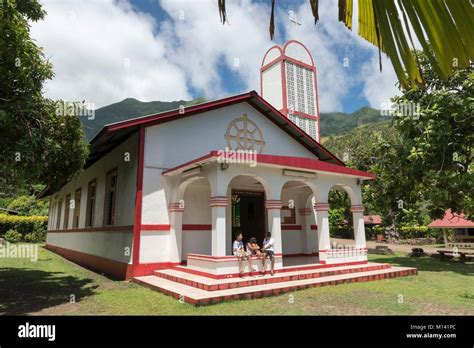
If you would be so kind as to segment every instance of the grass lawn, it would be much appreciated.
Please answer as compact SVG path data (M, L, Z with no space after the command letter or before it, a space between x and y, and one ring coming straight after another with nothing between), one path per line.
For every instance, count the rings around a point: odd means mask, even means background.
M369 255L371 261L419 268L419 275L386 280L307 289L279 296L252 300L240 300L202 307L196 307L179 301L173 298L131 283L120 281L114 281L80 267L43 248L39 248L39 257L37 262L32 262L28 259L0 258L0 314L76 315L258 315L263 313L267 315L400 315L448 314L474 315L474 265L455 262L441 262L437 259L427 257L421 258L409 258L400 252L393 256Z

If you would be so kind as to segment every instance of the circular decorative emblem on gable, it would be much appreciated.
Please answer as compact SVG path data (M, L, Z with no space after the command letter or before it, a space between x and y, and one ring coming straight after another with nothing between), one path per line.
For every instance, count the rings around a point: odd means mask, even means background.
M262 153L265 143L262 133L256 123L249 119L247 115L243 113L243 116L232 120L229 124L224 138L225 138L228 147L233 150L254 150L258 153Z

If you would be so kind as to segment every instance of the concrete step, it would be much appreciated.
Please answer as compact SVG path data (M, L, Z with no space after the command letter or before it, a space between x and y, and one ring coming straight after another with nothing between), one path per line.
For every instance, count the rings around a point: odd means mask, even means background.
M286 282L314 278L321 278L336 275L387 269L392 267L388 264L372 263L368 263L364 265L357 265L334 267L329 267L318 269L276 273L272 276L269 274L263 275L249 276L242 278L235 278L215 279L204 276L188 273L186 267L176 267L172 269L156 270L154 275L165 279L208 291L212 291L223 290L231 288L254 286L273 283Z
M231 288L221 290L209 291L177 282L153 275L133 278L133 281L149 288L172 296L176 298L195 305L206 305L220 302L228 300L257 298L267 296L271 296L316 286L318 287L322 286L369 281L375 280L392 278L417 274L417 268L397 267L362 272L341 274L329 276L265 284L250 286Z

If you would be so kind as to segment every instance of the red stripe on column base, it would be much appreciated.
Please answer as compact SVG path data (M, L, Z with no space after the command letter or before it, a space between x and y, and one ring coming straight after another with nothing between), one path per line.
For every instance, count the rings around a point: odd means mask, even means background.
M89 254L56 246L47 244L45 248L52 251L77 264L97 272L105 273L115 279L122 280L132 278L132 265L130 264L108 259L102 257Z
M281 230L297 230L301 231L302 230L302 226L300 225L281 225Z
M203 231L212 230L212 225L210 224L183 224L182 226L182 230L191 231Z
M170 229L170 225L168 224L142 224L141 227L141 231L169 231Z

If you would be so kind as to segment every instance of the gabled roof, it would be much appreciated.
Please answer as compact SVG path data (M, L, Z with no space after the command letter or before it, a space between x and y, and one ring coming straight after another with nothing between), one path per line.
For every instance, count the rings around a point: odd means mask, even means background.
M142 126L151 126L176 120L182 119L227 106L243 102L247 102L290 136L310 151L322 161L344 166L345 164L323 146L308 135L285 116L266 101L254 91L251 91L246 93L187 107L185 108L184 113L177 109L123 121L106 125L102 129L90 142L90 154L85 167L87 168L104 155L135 132Z
M458 214L452 213L451 209L448 209L445 213L444 217L441 219L435 220L428 225L428 227L435 228L474 228L474 222L465 218L464 214Z
M316 141L260 96L254 91L245 93L221 99L191 106L185 108L184 113L179 109L172 110L144 116L106 125L101 130L90 142L90 150L88 159L86 161L84 168L88 168L102 157L108 153L121 143L137 132L142 126L146 127L194 116L206 112L242 102L246 102L253 107L277 126L316 156L320 161L346 168L345 164L322 145ZM52 194L48 186L37 197L42 198Z

